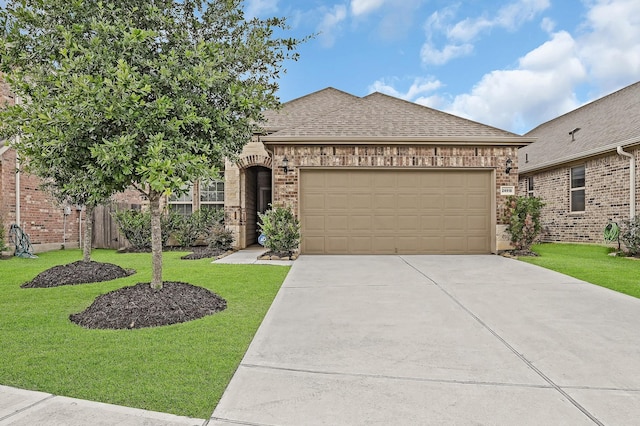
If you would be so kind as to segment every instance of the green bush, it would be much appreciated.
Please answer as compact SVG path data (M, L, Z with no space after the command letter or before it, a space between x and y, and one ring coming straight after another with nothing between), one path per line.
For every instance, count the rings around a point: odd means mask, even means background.
M298 220L294 215L291 209L279 206L273 207L263 214L259 213L260 222L259 224L260 230L267 238L264 246L276 254L285 256L290 255L299 248L300 240L300 225Z
M224 211L220 209L200 209L187 216L179 216L176 220L173 236L178 244L182 247L189 247L194 246L199 238L206 239L209 233L211 228L218 224L221 224L224 220Z
M123 210L115 212L113 216L120 231L127 239L134 249L143 250L151 249L151 214L147 211L143 212L138 210ZM162 237L162 245L165 246L170 236L175 230L179 217L176 213L171 212L162 215L161 219Z
M541 210L544 205L540 198L536 197L512 196L508 196L505 211L505 222L507 226L506 232L510 235L510 240L516 250L529 250L531 246L539 234L542 228L540 221Z
M214 225L210 228L208 237L206 239L210 248L223 251L227 251L230 250L233 244L234 240L233 232L225 227L223 224L219 223Z
M640 214L631 220L623 221L622 230L620 235L620 239L626 247L629 254L633 256L640 254Z

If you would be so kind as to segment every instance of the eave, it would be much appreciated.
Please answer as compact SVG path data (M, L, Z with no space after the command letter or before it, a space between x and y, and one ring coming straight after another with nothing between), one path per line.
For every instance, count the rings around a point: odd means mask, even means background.
M535 141L537 138L529 137L484 137L472 136L466 137L456 136L434 137L410 137L402 136L398 137L390 136L287 136L270 135L260 137L260 140L266 145L288 145L292 144L309 145L387 145L391 144L398 145L441 145L443 144L461 146L510 146L521 147L526 146Z

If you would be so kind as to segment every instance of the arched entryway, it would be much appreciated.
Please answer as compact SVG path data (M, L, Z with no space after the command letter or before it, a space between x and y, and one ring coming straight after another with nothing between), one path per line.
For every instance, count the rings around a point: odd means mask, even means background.
M257 243L258 233L258 224L259 220L258 213L263 213L268 209L269 205L272 201L272 174L271 169L263 166L254 166L243 169L242 190L244 200L245 236L244 247L249 246Z

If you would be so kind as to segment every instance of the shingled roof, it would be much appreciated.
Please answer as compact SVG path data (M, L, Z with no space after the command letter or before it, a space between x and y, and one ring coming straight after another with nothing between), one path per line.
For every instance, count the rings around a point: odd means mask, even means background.
M474 142L482 141L491 142L502 141L512 143L521 141L523 146L529 141L519 135L386 95L377 92L361 98L334 89L329 88L284 104L282 110L264 113L267 120L265 128L275 130L262 140L267 141L325 141L364 139L374 140L379 139L391 140L395 139L436 140L450 141L455 140Z
M616 150L617 146L627 146L640 143L640 81L583 106L575 110L542 124L526 134L525 136L537 138L537 141L519 151L519 171L523 173L556 166L560 164Z

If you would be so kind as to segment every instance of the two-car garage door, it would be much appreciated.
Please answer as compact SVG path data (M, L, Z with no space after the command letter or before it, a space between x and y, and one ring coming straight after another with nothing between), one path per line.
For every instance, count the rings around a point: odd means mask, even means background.
M491 253L492 215L492 172L480 170L450 170L332 169L302 169L300 179L300 211L302 238L302 254L477 254Z

